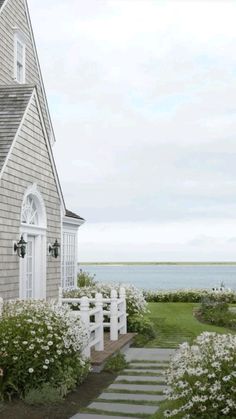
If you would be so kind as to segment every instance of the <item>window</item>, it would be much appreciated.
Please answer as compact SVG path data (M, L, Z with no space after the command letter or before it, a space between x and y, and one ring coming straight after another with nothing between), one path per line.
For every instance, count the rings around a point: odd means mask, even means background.
M63 235L63 241L62 264L62 288L67 289L75 286L76 268L76 235L77 234L64 232Z
M15 80L19 83L24 83L25 81L25 44L23 36L19 32L15 32L15 40L14 61L14 76Z
M33 196L32 195L28 195L25 200L22 207L22 216L21 221L23 224L32 225L38 225L38 213L36 204Z

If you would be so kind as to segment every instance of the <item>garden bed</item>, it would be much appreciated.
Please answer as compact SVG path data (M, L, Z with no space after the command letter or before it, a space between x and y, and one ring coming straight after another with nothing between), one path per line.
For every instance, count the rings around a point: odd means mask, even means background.
M20 400L14 400L11 402L0 403L0 415L1 419L66 419L78 413L79 409L88 405L90 401L96 398L101 393L102 389L107 387L114 381L115 375L110 373L102 372L100 374L90 373L85 381L66 397L62 402L55 404L32 406L28 405Z

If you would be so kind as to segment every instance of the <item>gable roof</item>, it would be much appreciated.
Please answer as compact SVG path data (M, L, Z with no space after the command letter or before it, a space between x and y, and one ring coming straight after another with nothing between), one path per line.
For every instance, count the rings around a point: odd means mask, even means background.
M30 85L16 85L12 86L0 86L0 172L2 168L7 157L9 151L18 129L34 89L34 86Z
M52 152L50 141L48 137L43 118L37 93L37 88L32 85L26 85L22 84L20 85L0 86L0 178L4 170L12 149L17 138L17 135L23 123L27 111L31 104L33 98L35 98L43 131L45 136L45 140L47 145L49 156L51 162L56 184L61 201L62 207L65 213L65 205L63 196Z

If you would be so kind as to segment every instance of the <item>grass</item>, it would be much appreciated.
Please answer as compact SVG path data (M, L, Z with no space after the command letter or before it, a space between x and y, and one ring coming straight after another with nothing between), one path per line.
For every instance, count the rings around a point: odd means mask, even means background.
M144 360L136 359L132 359L132 364L156 364L158 369L159 368L161 368L161 366L159 367L159 364L168 365L169 363L169 361L163 360Z
M123 379L121 380L116 380L115 384L123 384L140 385L166 385L164 381L160 379L159 381L158 379L155 381L143 380L131 381Z
M157 337L151 341L147 342L146 347L176 348L181 343L185 341L191 342L200 334L205 331L221 333L233 333L232 331L223 327L219 327L202 323L201 323L194 317L193 312L200 304L190 303L168 303L149 303L149 308L150 312L147 316L152 322L156 331Z
M163 368L160 372L159 369L155 371L157 372L153 372L153 370L146 370L140 371L138 372L134 370L135 371L122 371L122 376L148 376L152 377L153 376L157 376L157 374L163 374Z
M163 391L159 390L160 391L156 391L138 390L127 390L126 388L125 393L128 394L140 394L145 395L143 394L152 395L157 395L161 396L163 395ZM104 391L107 393L119 393L123 394L124 392L124 390L120 389L110 389L108 388Z
M103 416L104 418L107 416L111 416L112 413L112 416L120 416L124 417L124 412L117 412L105 411L101 409L84 408L80 410L80 413L84 413L95 414L101 415L101 419ZM133 414L129 413L125 413L125 417L142 418L150 418L150 415L148 414L143 414L137 413ZM96 401L97 403L97 400Z
M145 396L143 400L135 400L129 399L131 400L126 399L122 399L122 394L120 399L111 400L103 399L97 399L96 402L109 403L117 403L139 405L143 405L158 406L160 405L160 401L155 401L145 400Z

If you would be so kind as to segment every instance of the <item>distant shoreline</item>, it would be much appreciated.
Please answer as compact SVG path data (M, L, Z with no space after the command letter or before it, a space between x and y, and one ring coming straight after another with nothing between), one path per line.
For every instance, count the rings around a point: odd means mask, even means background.
M236 265L236 261L223 262L210 262L212 261L206 262L154 262L120 262L122 261L117 262L113 261L115 262L79 262L78 265L97 266L95 265L106 266L142 266L159 265L164 266L168 265L173 266L203 266L211 265L230 266Z

